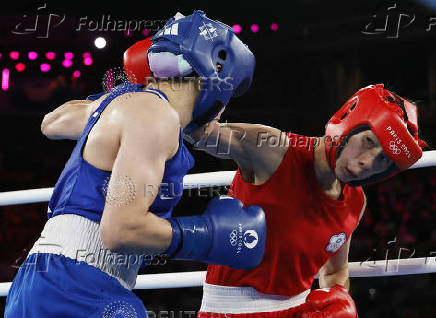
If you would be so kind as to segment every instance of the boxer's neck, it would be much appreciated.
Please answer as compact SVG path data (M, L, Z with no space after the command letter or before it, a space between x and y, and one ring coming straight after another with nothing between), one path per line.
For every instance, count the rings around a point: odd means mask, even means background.
M327 160L325 149L325 141L324 137L319 137L321 141L317 145L314 150L314 169L315 175L319 183L326 193L333 197L340 196L342 190L342 186L340 181L332 170Z
M160 90L165 93L169 101L169 104L176 110L179 115L180 123L183 129L192 121L192 116L195 104L200 93L198 82L194 80L192 81L186 81L180 82L176 80L174 81L161 81L147 85L147 88L154 88Z

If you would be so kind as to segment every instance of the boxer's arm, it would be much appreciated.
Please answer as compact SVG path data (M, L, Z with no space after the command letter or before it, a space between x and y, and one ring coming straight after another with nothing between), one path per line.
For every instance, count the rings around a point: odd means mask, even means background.
M349 238L347 242L335 256L331 257L321 269L319 273L319 284L321 288L312 290L306 298L305 303L300 306L299 318L320 318L333 317L354 318L358 317L357 309L354 301L347 289L349 289L348 260L348 255L351 238ZM364 204L360 215L359 222L363 214L366 206L366 197L364 197Z
M337 284L341 285L348 289L349 289L349 280L348 261L348 257L351 239L351 235L346 243L342 246L340 251L329 259L322 267L319 272L319 284L320 288L328 288L332 287ZM359 217L359 222L363 215L366 208L366 196L364 196L364 204Z
M349 281L348 260L348 256L351 236L346 243L342 246L340 251L329 259L322 267L319 272L319 284L320 288L329 288L334 286L337 284L341 285L348 289L349 289Z
M148 211L158 193L159 186L162 180L165 167L165 161L174 155L178 148L180 125L177 113L165 102L159 100L152 94L133 94L129 100L129 108L125 107L121 117L121 133L119 150L113 166L106 197L106 201L101 221L100 234L105 247L114 252L144 254L162 253L169 247L172 237L172 227L168 221ZM154 99L153 103L149 102Z
M58 107L53 111L48 113L45 115L41 124L41 132L50 139L70 139L77 140L82 133L90 114L97 105L99 104L95 103L92 105L90 100L72 100Z
M275 128L258 124L234 123L220 123L215 120L193 132L190 136L193 140L187 139L198 149L205 151L213 156L223 159L232 159L237 163L242 172L245 179L250 182L261 182L267 180L279 166L288 148L289 141L286 134Z

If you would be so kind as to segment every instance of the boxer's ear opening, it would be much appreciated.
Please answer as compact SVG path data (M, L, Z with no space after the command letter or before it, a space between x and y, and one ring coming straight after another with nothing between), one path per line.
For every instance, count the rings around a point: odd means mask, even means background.
M224 50L220 50L218 53L218 57L223 60L225 61L226 60L227 52Z

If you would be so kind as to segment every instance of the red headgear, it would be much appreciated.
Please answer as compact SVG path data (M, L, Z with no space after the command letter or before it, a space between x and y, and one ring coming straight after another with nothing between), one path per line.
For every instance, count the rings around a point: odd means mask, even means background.
M148 62L147 57L147 52L152 44L151 37L145 39L134 44L125 51L123 56L124 68L126 74L131 84L147 84L147 78L152 76Z
M386 171L372 176L367 179L349 182L350 186L358 186L382 180L408 168L422 157L422 148L428 145L418 138L418 119L416 106L403 98L385 89L382 83L377 85L371 85L361 89L350 98L325 126L326 145L325 150L330 167L334 172L336 161L347 141L351 136L363 130L370 129L377 137L385 154L395 163Z

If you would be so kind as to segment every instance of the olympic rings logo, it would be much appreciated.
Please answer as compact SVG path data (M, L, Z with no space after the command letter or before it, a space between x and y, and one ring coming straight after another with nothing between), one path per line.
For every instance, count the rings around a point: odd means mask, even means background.
M401 151L397 146L395 142L396 141L391 141L389 145L389 149L391 150L393 154L397 155L401 153Z
M233 230L230 234L230 243L232 246L236 246L237 242L238 235L237 230Z

